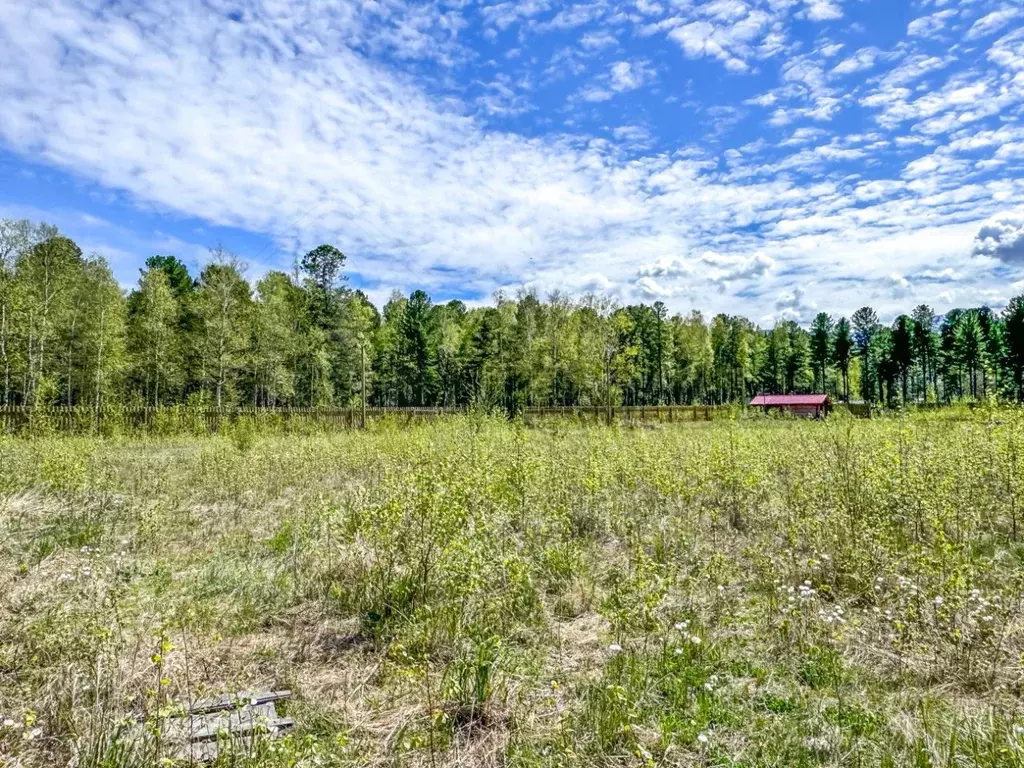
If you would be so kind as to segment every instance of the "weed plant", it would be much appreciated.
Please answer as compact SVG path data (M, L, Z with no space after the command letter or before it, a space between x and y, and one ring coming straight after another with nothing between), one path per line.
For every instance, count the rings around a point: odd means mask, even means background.
M139 767L174 763L164 728L183 700L241 690L291 688L295 697L281 707L297 724L292 733L225 749L218 763L235 766L1019 766L1024 764L1024 714L1021 710L1024 414L1014 410L982 409L857 421L837 417L824 423L774 419L667 425L654 430L547 422L530 428L477 414L425 424L377 423L367 432L284 435L245 422L212 435L60 437L41 427L33 436L0 440L0 763L11 766Z

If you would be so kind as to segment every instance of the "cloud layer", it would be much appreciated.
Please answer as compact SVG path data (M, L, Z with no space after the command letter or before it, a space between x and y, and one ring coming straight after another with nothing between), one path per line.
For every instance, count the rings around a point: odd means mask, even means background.
M914 300L938 300L909 281L916 272L949 269L958 277L942 293L954 302L1006 301L996 266L1022 267L1022 219L1011 211L1024 190L1024 40L1011 8L981 1L961 11L923 12L892 49L848 46L832 37L847 24L848 4L818 0L723 0L691 6L643 3L619 12L603 4L559 7L535 0L478 6L285 2L281 0L154 0L143 5L102 0L13 0L0 23L0 142L17 152L131 196L136 204L270 235L285 255L326 238L343 245L353 269L389 287L488 292L525 283L578 292L599 287L627 300L661 298L674 309L744 312L759 319L800 316L815 306L846 313L875 294L883 314ZM723 102L676 77L699 65L742 95ZM704 128L684 137L674 111L686 107ZM964 51L941 40L954 32L973 41L971 64L960 64ZM634 39L659 42L661 54L644 56L628 48ZM545 60L540 53L553 35L566 42ZM529 131L509 121L535 114Z

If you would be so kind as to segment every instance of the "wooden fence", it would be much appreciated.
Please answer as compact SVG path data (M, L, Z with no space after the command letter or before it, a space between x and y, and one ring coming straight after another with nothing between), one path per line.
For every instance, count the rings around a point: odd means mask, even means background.
M68 432L115 431L215 431L242 419L286 429L303 427L352 429L362 426L364 421L388 418L409 422L429 420L467 412L466 408L394 407L339 408L252 408L118 407L97 409L85 406L35 408L24 406L0 406L0 434L20 433L29 430ZM553 419L571 419L593 423L614 421L631 423L652 421L669 423L710 421L729 409L709 406L580 406L576 407L530 407L521 414L528 424Z
M408 423L467 413L466 408L416 407L317 408L188 408L181 406L157 407L117 407L97 409L85 406L36 408L24 406L0 406L0 435L30 431L48 431L73 433L134 431L149 432L215 432L238 421L248 421L283 430L360 428L365 420L393 419ZM523 421L533 424L551 420L573 420L588 423L692 423L727 418L743 410L740 406L617 406L527 407L522 412ZM843 405L835 407L862 418L871 418L871 406Z

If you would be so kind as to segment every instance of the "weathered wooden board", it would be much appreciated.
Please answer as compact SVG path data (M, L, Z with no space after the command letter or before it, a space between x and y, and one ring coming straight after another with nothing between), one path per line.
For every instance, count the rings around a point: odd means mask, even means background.
M295 726L293 719L279 717L274 703L291 697L291 691L273 691L243 692L216 697L199 699L186 706L187 714L169 718L161 724L165 742L178 758L196 763L209 762L217 758L221 745L228 741L241 748L251 745L253 739L264 734L274 736Z

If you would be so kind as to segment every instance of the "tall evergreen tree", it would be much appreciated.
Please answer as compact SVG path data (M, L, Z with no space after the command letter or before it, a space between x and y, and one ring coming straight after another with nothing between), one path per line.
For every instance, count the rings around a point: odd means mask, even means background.
M433 403L437 385L436 328L431 310L432 303L428 295L420 289L412 293L405 305L401 323L400 356L403 376L410 384L411 404L423 407Z
M954 327L954 353L958 362L966 374L969 387L970 396L974 398L978 397L979 391L978 384L979 372L983 364L985 344L977 311L970 310L959 315Z
M902 403L907 404L909 397L909 380L910 370L914 360L913 354L914 350L913 337L913 322L908 315L899 315L892 326L892 363L901 382Z
M936 349L934 329L935 316L931 307L926 304L921 304L915 308L912 314L913 322L913 339L914 355L917 360L921 370L921 395L924 402L928 401L929 372L934 369Z
M1003 312L1005 355L1005 361L1008 374L1012 381L1013 396L1019 401L1024 400L1024 296L1012 298Z
M833 319L826 313L822 312L817 314L812 323L810 344L812 365L814 369L815 388L824 393L827 387L827 369L833 358Z
M984 306L977 311L979 327L983 341L982 371L982 395L987 397L990 393L990 386L998 392L1002 383L1000 374L1005 356L1005 330L1001 319L991 311L990 307Z
M850 395L849 377L851 357L854 346L849 321L843 316L836 324L832 344L832 354L843 381L843 397L849 403Z
M872 364L871 347L871 342L880 329L878 318L874 310L869 307L861 307L851 316L854 345L861 362L861 379L862 397L869 402L875 400L876 385L878 381L877 367Z

